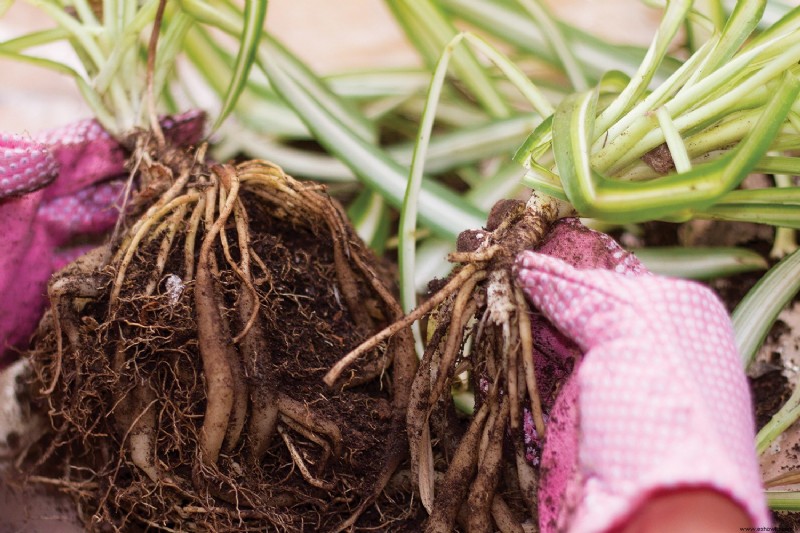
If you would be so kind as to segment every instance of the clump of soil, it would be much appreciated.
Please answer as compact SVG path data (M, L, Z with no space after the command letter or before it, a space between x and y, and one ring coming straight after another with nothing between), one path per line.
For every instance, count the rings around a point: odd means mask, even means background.
M139 215L128 217L129 227L106 248L95 251L57 274L49 286L53 312L43 320L31 358L54 431L34 467L72 496L88 529L127 531L134 527L206 531L281 530L339 531L352 525L398 530L416 507L402 496L380 498L379 512L362 513L376 500L407 453L404 423L410 385L417 362L408 330L376 348L329 386L321 378L347 352L377 329L399 318L402 312L391 294L389 277L355 235L340 208L319 186L297 182L266 161L252 161L233 166L204 163L202 148L196 155L152 148L133 160L138 165L142 191L135 203Z

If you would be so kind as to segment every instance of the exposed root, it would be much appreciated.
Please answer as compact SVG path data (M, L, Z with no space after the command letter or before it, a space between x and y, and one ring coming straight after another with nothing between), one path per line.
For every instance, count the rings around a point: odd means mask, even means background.
M184 284L190 282L194 277L195 255L195 250L198 230L200 225L200 220L203 215L205 208L205 197L200 197L194 208L188 223L188 228L186 234L184 249L184 265L185 271L183 279Z
M126 272L139 243L149 228L178 205L189 203L197 200L198 196L190 193L182 196L173 204L176 197L184 188L190 177L190 171L187 167L182 173L162 196L148 210L135 224L127 234L113 259L112 264L119 265L110 298L110 305L116 304ZM154 165L148 169L154 173L164 174L161 180L168 179L169 171Z
M181 204L175 211L169 219L165 221L166 226L164 235L156 260L155 269L144 291L147 296L152 295L163 274L165 266L173 245L174 240L179 228L180 223L183 221L187 211L187 204Z
M433 510L435 480L434 465L429 422L429 404L431 385L431 379L415 379L412 384L408 410L407 426L411 463L412 474L418 486L422 503L429 512ZM430 376L434 350L429 347L440 345L444 330L440 327L436 329L428 344L428 348L425 352L419 368L418 375Z
M538 501L537 497L538 483L538 475L534 468L530 465L526 459L521 438L516 444L514 458L516 466L518 484L521 495L528 509L531 518L536 524L538 519Z
M230 255L228 247L224 247L226 256L230 265L239 276L242 282L245 286L251 302L249 315L242 316L241 318L246 320L241 332L233 338L233 342L237 344L245 337L258 319L259 313L259 307L254 303L258 298L258 293L254 285L250 271L250 239L247 227L248 223L246 212L242 204L240 199L237 199L235 210L235 219L238 241L239 250L241 251L241 268L237 267ZM222 241L227 243L227 238Z
M318 433L296 422L292 418L282 414L280 417L281 424L300 434L311 442L317 444L323 451L322 457L317 463L317 470L323 470L328 460L333 456L333 452L329 443L322 438Z
M448 296L460 288L462 284L477 271L477 266L467 265L443 288L409 314L385 328L342 358L329 370L324 379L327 385L331 386L338 380L342 372L369 351L375 348L378 344L395 335L400 331L407 328L416 321L423 317L443 301Z
M463 252L459 251L448 254L448 261L462 263L474 263L487 262L494 258L495 254L501 251L503 249L498 245L492 245L485 249L472 252Z
M509 506L500 494L495 494L491 506L491 513L498 530L502 533L525 533L525 531L513 514Z
M514 295L518 306L517 317L526 385L531 405L531 410L536 430L538 435L544 435L545 431L543 414L535 376L533 354L533 342L531 328L531 323L528 314L527 305L522 291L515 286ZM515 366L510 372L515 373Z
M282 530L340 530L402 521L417 503L383 495L383 490L408 453L405 431L406 410L417 363L409 330L395 327L393 337L376 349L369 361L353 361L345 378L327 387L321 379L349 348L403 315L380 268L358 240L340 208L317 186L296 182L271 163L255 160L234 166L205 165L202 146L195 156L150 146L152 151L135 155L138 180L149 191L164 191L149 207L141 196L132 198L131 206L140 206L138 218L126 221L129 229L91 262L62 271L51 285L53 319L50 328L44 323L32 359L56 431L42 457L72 477L63 479L89 529L122 531L142 527L185 531ZM38 479L62 480L37 473Z
M453 305L450 325L444 348L439 358L437 369L433 376L434 381L428 402L429 408L441 397L448 380L452 377L450 374L461 346L467 321L472 318L475 310L475 304L472 300L472 291L478 282L485 278L486 273L481 271L473 275L463 286L457 295Z
M313 486L321 489L331 491L335 485L333 483L324 481L316 478L309 471L300 453L294 445L286 431L279 425L277 429L284 441L289 451L293 461L300 471L304 479Z
M342 436L339 427L334 423L319 416L307 406L282 394L278 399L277 404L280 413L300 424L312 431L326 435L331 442L334 456L340 456L342 449Z
M228 425L223 444L223 450L230 453L239 443L247 418L249 399L248 386L244 376L243 366L238 351L232 346L228 346L225 352L231 377L233 401L228 421ZM224 338L231 339L231 331L227 321L223 320L222 325ZM218 296L218 308L224 308L222 298ZM235 341L228 341L233 344Z
M240 321L245 324L240 335L240 349L242 356L244 371L244 378L247 382L251 414L249 422L249 431L251 459L257 462L264 455L274 434L278 418L279 410L277 399L276 381L271 371L272 363L270 351L266 345L266 336L257 293L246 290L240 296L238 311ZM252 279L248 255L243 255L241 270L245 279ZM244 219L242 208L237 217L237 232L240 236L239 247L243 249L241 224ZM262 262L262 269L266 269Z
M487 439L485 447L479 458L479 467L475 478L471 485L468 500L468 504L470 511L468 519L468 529L470 533L477 533L481 532L490 533L494 531L492 520L492 507L502 464L502 448L509 410L510 399L504 398L500 407L487 425L486 435Z
M74 274L86 271L92 272L102 267L107 259L107 251L106 247L100 247L79 258L75 262L64 269L65 276L55 278L48 284L48 295L52 305L52 320L55 332L56 342L56 358L53 368L51 382L49 386L41 391L43 395L49 395L54 391L61 376L62 364L64 350L62 334L66 334L71 346L77 346L79 335L79 324L72 300L67 296L74 295L85 298L94 298L100 293L102 282L96 276L84 277L75 277Z
M490 408L487 402L475 415L467 431L463 437L450 463L448 470L437 491L432 512L426 527L426 533L447 533L452 532L457 514L466 495L469 485L466 481L472 479L475 473L478 458L475 452L481 437L486 419L489 414Z
M156 399L152 398L150 402L144 404L137 417L133 420L129 432L131 461L138 467L154 482L160 481L161 476L155 463L154 454L155 416L154 411ZM146 399L145 394L137 394L136 407L141 406Z
M200 434L200 460L207 465L215 465L225 436L234 402L234 383L230 361L236 357L229 339L225 334L219 309L209 262L210 253L215 239L224 225L233 208L240 183L237 178L232 178L230 199L224 207L223 211L207 233L201 247L197 269L195 293L195 301L198 329L198 338L206 384L206 409Z
M571 209L554 200L535 196L527 203L508 201L500 203L492 213L486 230L466 232L459 239L459 249L447 258L460 264L445 285L413 312L384 329L342 358L325 377L328 383L336 382L344 368L354 364L400 329L430 313L428 322L434 329L411 387L407 421L412 477L417 484L421 501L430 514L426 531L452 531L457 519L470 531L520 531L522 526L518 516L524 512L534 524L536 519L536 471L528 462L522 446L524 417L530 412L537 435L544 435L545 420L539 395L534 364L534 345L528 306L521 292L514 283L513 260L520 251L535 247L555 220L571 214ZM450 451L451 429L434 434L431 427L432 412L446 410L451 403L448 392L455 376L469 370L476 399L476 412L466 432L456 439L455 452ZM520 448L515 454L506 452L516 445L505 442L508 434ZM500 484L504 492L514 496L510 499L497 499ZM503 469L515 471L514 477L500 476ZM470 486L468 505L462 505ZM444 478L437 480L443 468Z

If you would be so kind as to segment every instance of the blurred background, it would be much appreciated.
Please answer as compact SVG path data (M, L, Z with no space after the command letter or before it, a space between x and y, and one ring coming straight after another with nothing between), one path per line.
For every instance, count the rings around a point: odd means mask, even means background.
M420 61L393 18L384 0L272 0L268 5L267 28L319 74L330 74L376 67L414 66ZM39 68L0 58L2 81L0 85L0 130L12 132L33 132L61 125L90 114L72 81L64 76ZM548 0L556 16L611 42L647 45L659 20L659 11L648 7L638 0ZM0 22L0 42L32 30L44 29L52 26L37 9L22 1L16 1ZM41 48L42 55L78 66L67 46L59 45Z

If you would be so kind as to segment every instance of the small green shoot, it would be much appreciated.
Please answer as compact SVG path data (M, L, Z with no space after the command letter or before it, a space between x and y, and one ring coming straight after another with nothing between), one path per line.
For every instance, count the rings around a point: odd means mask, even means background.
M762 454L767 450L774 440L800 418L800 384L796 383L792 394L790 398L772 418L758 433L756 437L756 448L758 455Z

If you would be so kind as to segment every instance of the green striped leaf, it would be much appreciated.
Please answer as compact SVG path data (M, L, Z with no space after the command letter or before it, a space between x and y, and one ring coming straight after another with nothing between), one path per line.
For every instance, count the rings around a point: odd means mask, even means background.
M221 107L219 114L211 130L216 130L234 108L239 97L243 91L253 64L261 36L267 9L267 0L246 0L244 11L244 24L239 41L238 51L232 74Z

